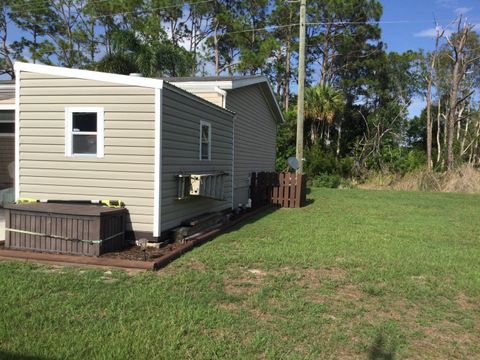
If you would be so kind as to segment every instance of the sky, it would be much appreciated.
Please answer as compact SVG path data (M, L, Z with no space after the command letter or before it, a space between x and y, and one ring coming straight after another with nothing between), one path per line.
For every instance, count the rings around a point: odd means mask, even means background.
M397 21L406 21L402 23L391 24L385 23L381 25L383 41L387 43L387 50L392 51L403 52L410 49L414 50L421 49L430 50L434 47L435 25L434 19L436 18L440 26L448 29L452 29L451 22L461 14L466 17L468 21L477 25L475 29L480 32L480 0L381 0L384 10L382 18L382 22ZM425 105L424 99L416 98L413 102L409 109L410 116L415 116L420 114Z
M387 45L387 50L401 52L420 49L429 50L434 47L435 23L436 18L439 25L447 29L447 32L453 30L452 23L461 13L471 23L478 24L475 29L480 32L480 0L380 0L384 8L383 15L381 19L382 39ZM419 115L425 104L422 99L418 98L413 101L409 109L411 116ZM16 38L22 36L17 29L11 29L13 32L13 37ZM296 91L296 86L292 85L292 90Z

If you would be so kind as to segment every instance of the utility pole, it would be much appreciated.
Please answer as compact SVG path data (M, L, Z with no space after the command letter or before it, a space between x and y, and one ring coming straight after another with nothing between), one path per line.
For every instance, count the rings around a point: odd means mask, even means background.
M305 78L305 46L306 26L305 22L306 12L306 0L300 0L300 22L299 45L298 77L297 123L296 146L296 156L299 166L296 173L303 174L303 148L304 138L303 140L304 132L304 100Z

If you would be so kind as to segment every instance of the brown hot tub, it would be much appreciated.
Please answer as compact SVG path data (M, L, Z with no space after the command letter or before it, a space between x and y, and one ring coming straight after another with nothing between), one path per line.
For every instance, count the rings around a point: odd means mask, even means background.
M125 246L125 221L127 209L123 208L112 208L96 205L43 203L33 203L29 204L10 204L5 206L5 248L14 249L79 255L98 256L104 253L121 249Z

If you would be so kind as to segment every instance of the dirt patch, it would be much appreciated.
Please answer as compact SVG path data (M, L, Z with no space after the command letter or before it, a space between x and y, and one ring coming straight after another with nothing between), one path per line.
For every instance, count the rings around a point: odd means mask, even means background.
M304 288L314 290L320 288L325 282L343 283L347 277L347 273L344 269L337 267L324 267L318 268L296 269L286 267L270 272L266 274L271 276L292 275L294 279L294 282Z
M413 340L411 343L412 352L417 353L412 358L434 358L438 359L463 358L477 358L478 354L478 347L480 330L477 326L470 331L466 331L461 325L445 320L430 327L421 329L423 336L422 338Z
M456 301L457 305L463 310L476 310L479 308L478 303L478 301L475 301L466 296L464 293L461 293L457 296Z
M310 288L305 297L306 300L310 302L320 304L324 304L334 308L343 309L346 302L356 307L360 307L367 303L373 306L377 299L372 299L356 286L352 284L346 284L346 285L339 287L334 293L330 294L324 294L316 292L317 288Z
M113 258L126 260L143 261L151 261L170 253L179 247L184 245L179 243L172 243L159 248L148 248L144 250L139 246L131 246L120 251L112 252L107 253L100 256L102 258Z
M267 273L261 270L257 269L248 269L247 271L250 273L254 275L263 276L267 275Z
M237 312L242 308L241 304L237 303L221 303L216 305L221 309L226 310L230 312Z
M256 293L260 290L259 283L253 282L248 279L239 279L234 281L224 281L224 288L226 293L236 295L248 295L250 296Z
M208 270L208 269L207 265L206 265L200 261L195 259L193 259L187 263L185 267L189 269L194 270L200 272L204 272Z
M334 297L335 300L340 301L346 301L353 304L358 306L365 302L364 300L367 296L363 291L356 286L352 284L347 284L346 286L339 288ZM371 300L368 302L373 303Z
M275 320L275 318L273 315L266 312L262 311L258 309L251 309L250 312L256 320L263 322L270 322Z
M261 270L255 269L246 269L237 277L223 276L223 282L224 288L226 293L230 294L239 295L252 295L258 292L261 288L265 279L267 273Z

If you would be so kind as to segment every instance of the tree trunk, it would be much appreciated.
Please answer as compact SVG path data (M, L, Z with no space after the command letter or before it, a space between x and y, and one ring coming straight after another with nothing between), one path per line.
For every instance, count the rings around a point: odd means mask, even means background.
M291 48L291 41L289 37L287 40L286 48L285 71L285 78L284 101L284 105L285 111L288 111L289 107L290 82L290 65L291 51L290 46Z
M289 26L287 31L288 31L286 42L286 48L285 71L285 82L284 105L285 111L288 111L289 107L290 84L291 74L291 46L292 40L291 36L292 30L291 26ZM292 23L293 15L293 10L290 10L289 17L289 25L293 24Z
M468 116L466 119L465 127L463 133L462 142L461 140L460 154L461 156L464 155L465 144L468 132L470 120L469 122L469 117ZM459 126L460 128L460 125Z
M219 51L218 38L217 33L219 24L217 19L215 19L214 36L214 50L215 66L215 70L216 76L219 76L220 72L219 59Z
M454 64L452 78L452 84L450 92L449 107L447 121L447 169L452 171L454 164L454 151L453 147L455 131L455 127L457 123L458 117L457 107L458 105L458 91L465 71L464 60L465 53L464 52L467 39L471 29L471 27L466 25L461 30L461 17L458 21L458 28L457 35L460 36L452 41L456 42L454 44L447 36L447 41L454 51L454 57L452 57Z
M427 168L430 172L431 171L433 166L432 161L432 129L431 106L431 102L432 84L432 80L431 75L429 80L428 80L426 100L427 118Z
M342 124L341 121L338 125L337 130L338 134L337 139L336 153L336 157L338 158L340 154L340 148L341 138L342 128Z
M312 120L311 125L311 129L310 133L311 143L312 145L316 144L316 143L318 136L318 130L317 125L314 120L313 122Z
M442 129L441 128L441 101L439 97L438 101L437 116L437 132L436 136L437 148L437 162L436 160L437 166L440 164L441 157L442 151L442 147L440 138Z

